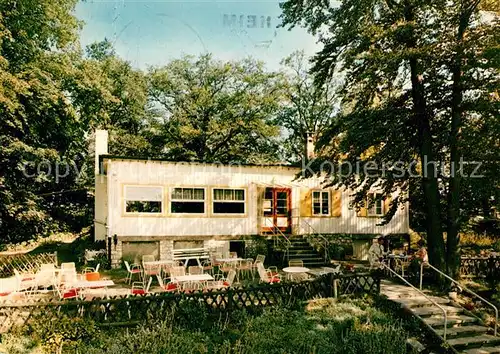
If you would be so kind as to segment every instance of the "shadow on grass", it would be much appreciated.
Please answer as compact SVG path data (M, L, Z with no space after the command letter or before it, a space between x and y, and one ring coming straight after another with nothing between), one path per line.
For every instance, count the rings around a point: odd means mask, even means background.
M73 241L69 243L61 242L48 242L41 245L37 247L28 253L33 255L43 253L52 253L57 252L58 264L66 262L74 262L78 265L83 265L82 261L85 249L96 249L99 245L93 241L91 236L87 235L84 235L77 238Z

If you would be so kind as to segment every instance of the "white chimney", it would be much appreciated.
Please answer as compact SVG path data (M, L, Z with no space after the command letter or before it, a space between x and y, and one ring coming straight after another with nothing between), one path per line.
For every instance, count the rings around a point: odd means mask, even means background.
M106 130L96 130L95 133L95 175L99 175L99 156L102 155L108 154L108 131Z
M315 148L314 140L312 132L307 132L306 135L305 155L305 156L307 160L309 160L314 158L315 156L314 148Z

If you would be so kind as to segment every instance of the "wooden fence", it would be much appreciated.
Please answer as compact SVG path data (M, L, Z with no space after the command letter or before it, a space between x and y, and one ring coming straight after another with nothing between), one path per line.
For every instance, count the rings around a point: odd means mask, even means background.
M225 312L237 309L245 309L251 312L256 309L271 306L289 306L310 299L347 295L376 294L380 293L380 277L375 274L358 274L334 276L329 273L312 280L295 283L286 283L244 288L229 288L224 290L189 293L155 293L139 296L117 296L109 299L97 298L90 301L51 301L43 300L28 302L6 302L0 303L0 332L7 332L16 325L24 325L31 319L41 318L45 321L56 320L63 313L71 316L93 319L99 326L133 325L147 321L150 317L161 318L167 316L175 308L181 308L187 304L197 304L205 308L210 312Z
M14 268L21 272L30 273L34 273L40 268L41 264L45 264L48 263L57 265L57 252L52 253L28 254L30 253L0 256L0 277L8 277L14 275Z
M500 257L492 257L461 257L461 262L460 273L462 277L475 278L482 278L494 280L500 280Z

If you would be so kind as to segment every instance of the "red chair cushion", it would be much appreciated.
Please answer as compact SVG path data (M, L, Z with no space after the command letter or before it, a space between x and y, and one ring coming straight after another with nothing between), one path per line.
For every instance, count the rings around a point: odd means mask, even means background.
M278 278L273 278L275 277L271 278L270 277L269 283L279 283L280 281L280 279Z
M0 293L0 296L7 296L12 292L3 292L5 293Z
M35 279L35 277L26 277L21 279L23 280L21 281L30 281Z
M229 287L231 286L229 282L225 281L223 283L224 286Z
M143 289L132 289L132 294L135 295L145 295L146 293L147 292Z
M77 289L70 289L63 293L63 299L76 297L78 296Z
M168 283L165 288L166 291L170 291L177 290L178 287L176 283Z
M139 269L133 269L132 268L131 273L137 274L135 273L139 273L142 271Z

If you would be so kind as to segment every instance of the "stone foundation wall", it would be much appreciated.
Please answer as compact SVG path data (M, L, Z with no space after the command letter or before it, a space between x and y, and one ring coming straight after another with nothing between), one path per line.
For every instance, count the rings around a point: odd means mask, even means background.
M160 260L171 260L173 257L174 242L181 240L178 238L152 237L122 237L118 236L118 240L116 245L111 241L111 268L120 268L122 263L124 243L133 242L141 243L150 242L159 244L159 250L158 252ZM202 240L198 240L203 242L203 247L213 250L221 249L225 252L229 252L229 241L225 240L207 239ZM146 253L149 254L149 247ZM140 263L140 259L135 261ZM189 241L188 239L183 241Z

